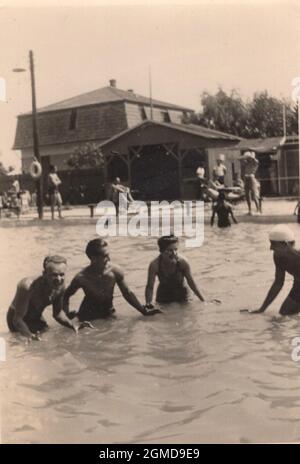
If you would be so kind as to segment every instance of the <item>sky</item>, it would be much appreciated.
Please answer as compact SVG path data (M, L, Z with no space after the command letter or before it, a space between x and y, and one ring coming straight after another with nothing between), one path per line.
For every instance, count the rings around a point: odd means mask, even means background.
M245 99L251 98L255 91L266 90L275 97L290 99L292 90L291 82L294 77L300 76L300 3L295 1L234 1L220 2L204 0L175 1L167 0L162 5L158 0L146 1L110 1L108 6L101 0L31 0L0 0L0 100L1 96L1 77L5 81L6 89L5 101L0 101L0 160L6 165L19 166L20 153L12 150L16 126L16 116L31 110L31 93L28 55L30 49L34 51L36 83L37 106L40 107L109 85L109 79L116 79L118 89L132 89L141 95L149 95L149 65L151 69L153 97L171 103L179 104L200 111L200 96L203 91L215 93L220 85L226 91L236 88ZM28 68L25 73L13 73L13 68Z

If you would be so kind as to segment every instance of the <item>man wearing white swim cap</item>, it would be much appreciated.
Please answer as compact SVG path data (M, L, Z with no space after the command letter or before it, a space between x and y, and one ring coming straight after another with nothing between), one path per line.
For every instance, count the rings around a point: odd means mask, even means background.
M300 313L300 252L295 249L295 237L293 232L287 225L276 225L269 233L270 244L270 249L273 250L273 256L275 267L275 279L261 307L255 311L249 311L252 313L260 313L265 311L278 295L284 284L286 272L294 277L293 287L282 305L279 311L281 315L290 315Z

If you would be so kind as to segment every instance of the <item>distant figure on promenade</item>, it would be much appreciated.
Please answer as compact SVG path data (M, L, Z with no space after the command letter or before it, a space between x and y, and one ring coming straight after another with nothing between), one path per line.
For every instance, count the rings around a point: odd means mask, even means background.
M29 340L39 340L39 334L49 328L42 314L46 307L51 304L53 308L53 316L56 321L62 325L71 329L76 332L86 324L77 324L68 319L63 310L63 298L64 284L66 269L66 259L60 256L46 256L43 263L43 274L37 277L27 277L23 279L18 283L16 293L7 313L7 323L10 331L20 333Z
M300 225L300 197L299 199L296 206L294 211L294 215L297 215L297 221Z
M130 192L129 188L121 184L120 177L115 177L111 185L111 200L114 204L116 209L116 214L119 215L120 199L122 196L124 200L125 201L130 203L134 201Z
M62 199L61 195L59 191L59 186L62 183L60 179L57 174L57 167L54 165L50 165L50 171L48 177L48 192L50 197L51 215L52 220L54 220L54 214L55 208L57 205L59 219L60 218L62 218L61 211L62 203Z
M20 193L20 184L17 176L16 176L13 181L12 183L12 187L15 191L17 195Z
M237 224L237 221L233 213L232 208L225 200L225 196L224 192L221 191L218 196L216 204L213 207L213 211L211 219L211 226L213 226L214 222L214 218L217 213L218 221L218 226L219 228L223 228L230 227L231 225L230 221L229 216L231 216L234 223Z
M146 306L151 307L152 303L153 293L156 276L159 280L156 296L156 301L159 303L186 302L188 298L188 291L184 283L185 278L189 286L196 296L203 302L205 301L193 278L189 263L184 257L177 254L178 248L178 238L173 235L169 236L163 236L158 239L158 245L160 254L150 264L148 270L148 277L145 292Z
M90 264L79 272L73 279L65 292L64 299L64 309L70 317L75 317L80 321L88 321L112 316L115 311L113 304L113 297L115 285L117 284L125 300L139 312L145 316L150 316L160 312L158 309L148 309L140 303L135 294L131 291L126 283L123 270L115 264L111 263L109 254L108 245L106 241L100 238L89 241L86 248L86 254L90 260ZM81 288L85 295L78 311L70 311L69 306L69 300L72 295L76 293Z
M203 200L203 187L205 184L205 169L202 162L198 164L200 165L199 166L196 171L196 175L198 179L198 196L199 200Z
M257 212L261 212L260 201L260 185L255 176L257 170L259 165L259 163L255 156L254 152L247 151L240 159L244 166L244 172L245 194L248 207L248 214L252 216L251 205L252 198L256 207Z
M224 163L225 159L225 155L221 154L220 154L217 159L217 164L214 166L213 171L213 180L218 182L223 185L225 184L225 176L227 172L227 169Z
M263 313L275 299L283 287L286 273L290 274L294 279L293 285L288 295L282 304L279 313L282 315L292 315L300 312L300 251L295 249L295 237L293 232L287 225L277 225L269 232L270 248L273 252L273 258L275 266L275 279L264 301L258 310L241 310L253 313Z

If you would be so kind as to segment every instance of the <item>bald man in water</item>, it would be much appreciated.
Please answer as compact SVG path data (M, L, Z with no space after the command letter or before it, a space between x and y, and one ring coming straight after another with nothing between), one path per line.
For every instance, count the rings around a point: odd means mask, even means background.
M65 258L57 255L45 257L43 264L43 274L37 277L27 277L23 279L18 283L16 293L7 313L7 324L11 332L19 332L29 340L40 340L39 334L48 329L48 325L42 314L46 307L51 304L53 309L53 318L60 324L73 330L77 333L79 329L88 324L87 323L79 324L72 321L67 317L63 310L63 303L64 283L67 263Z

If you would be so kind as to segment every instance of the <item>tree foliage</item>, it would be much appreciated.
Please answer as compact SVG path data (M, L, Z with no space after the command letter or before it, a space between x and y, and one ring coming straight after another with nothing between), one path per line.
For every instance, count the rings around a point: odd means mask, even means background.
M201 96L201 102L202 110L192 116L188 122L195 123L209 128L218 130L247 138L270 137L283 135L283 108L285 107L287 135L297 134L298 126L297 108L287 102L268 95L268 91L256 92L251 101L244 101L236 90L232 90L229 95L220 87L214 96L204 91Z
M67 165L74 169L83 167L96 168L100 169L104 163L104 157L102 152L99 146L94 143L88 143L76 148L67 161Z

